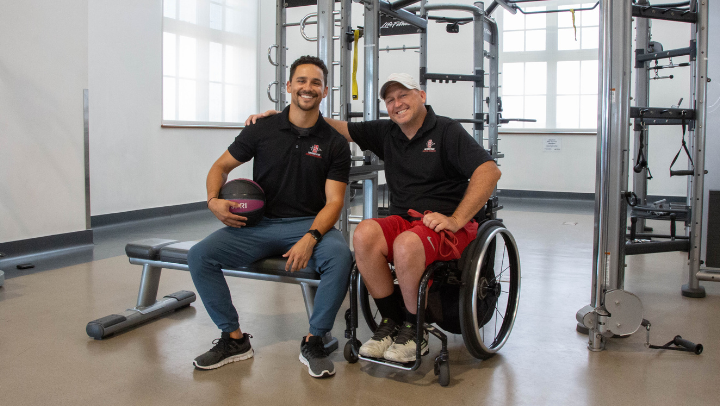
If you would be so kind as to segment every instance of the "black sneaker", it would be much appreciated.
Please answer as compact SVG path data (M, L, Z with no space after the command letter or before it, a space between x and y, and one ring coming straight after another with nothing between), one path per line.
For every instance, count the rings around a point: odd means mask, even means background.
M213 340L214 347L207 352L199 356L193 361L193 365L198 369L207 370L218 368L229 363L248 359L253 357L254 353L249 340L252 336L243 332L243 338L239 340L232 339L228 333L222 331L221 338Z
M393 343L398 332L398 328L396 324L392 319L384 318L378 326L372 338L362 345L359 350L359 354L365 357L382 358L385 352Z
M304 336L301 345L301 353L299 358L302 363L308 367L308 371L310 375L316 378L328 377L335 374L334 364L331 361L326 354L322 337L318 336L310 336L307 342Z

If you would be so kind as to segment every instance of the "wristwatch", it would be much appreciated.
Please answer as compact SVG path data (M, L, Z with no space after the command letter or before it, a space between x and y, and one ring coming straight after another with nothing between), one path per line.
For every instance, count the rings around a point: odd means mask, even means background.
M312 229L307 232L307 233L311 235L316 241L318 243L320 243L323 237L323 236L319 231L315 229Z

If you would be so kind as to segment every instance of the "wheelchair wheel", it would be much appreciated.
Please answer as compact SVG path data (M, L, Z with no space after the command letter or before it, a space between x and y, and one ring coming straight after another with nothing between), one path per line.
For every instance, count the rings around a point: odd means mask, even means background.
M352 340L351 340L346 343L344 350L344 357L348 363L355 363L359 360L358 351L361 344L356 339L354 344Z
M512 234L498 222L485 228L464 252L466 257L461 260L463 285L460 290L460 319L463 339L468 350L475 358L487 359L493 356L506 342L513 327L519 303L520 283L520 264L518 250Z

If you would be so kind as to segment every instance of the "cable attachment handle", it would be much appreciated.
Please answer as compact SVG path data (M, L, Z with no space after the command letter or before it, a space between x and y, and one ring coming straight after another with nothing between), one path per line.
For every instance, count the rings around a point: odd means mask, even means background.
M696 344L688 340L684 339L680 335L676 335L673 339L664 345L660 346L650 344L650 331L651 325L649 321L645 319L640 324L646 328L646 339L645 346L652 349L671 350L687 352L692 352L699 356L703 352L703 348L702 344Z
M684 110L681 114L682 124L682 130L683 134L681 147L675 156L669 168L670 172L670 176L694 176L694 163L691 155L689 151L685 140L686 130L686 122L685 120L686 114ZM685 170L673 170L672 168L684 148L684 150L692 168L693 169Z

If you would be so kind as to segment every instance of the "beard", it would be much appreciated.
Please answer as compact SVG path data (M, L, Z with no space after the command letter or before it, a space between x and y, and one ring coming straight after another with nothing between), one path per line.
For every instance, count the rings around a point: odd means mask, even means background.
M308 106L303 106L300 102L302 94L303 95L308 95L313 97L317 97L319 96L315 93L311 92L305 92L301 93L297 93L296 98L295 105L299 108L304 111L310 111L314 109L319 105L319 101L315 100L316 101Z

